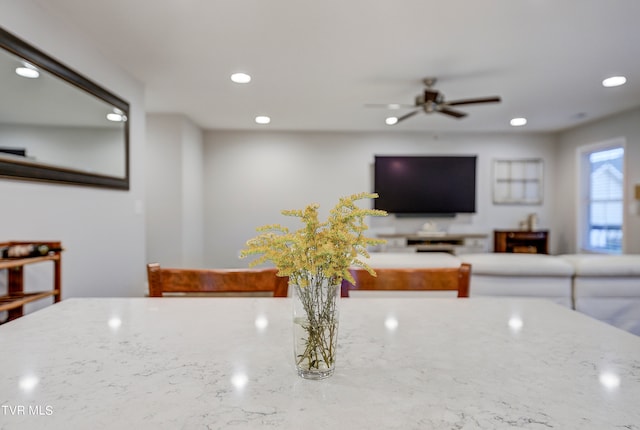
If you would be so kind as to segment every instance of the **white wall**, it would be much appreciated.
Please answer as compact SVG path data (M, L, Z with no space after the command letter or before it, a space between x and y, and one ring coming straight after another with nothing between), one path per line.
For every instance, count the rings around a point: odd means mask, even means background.
M155 114L147 116L147 204L147 256L149 262L157 262L166 267L200 267L203 263L203 202L202 133L192 122L182 115L164 114Z
M625 166L625 198L627 205L625 212L623 231L623 238L624 253L640 253L640 203L634 199L634 186L640 183L640 109L635 109L630 111L591 123L562 133L559 137L558 160L559 164L557 189L555 194L558 217L559 252L580 252L577 248L578 191L577 150L582 146L591 145L621 137L626 139Z
M145 234L143 210L144 188L144 145L145 119L143 107L143 86L96 52L83 34L64 21L64 16L51 16L29 0L0 2L0 25L128 101L131 105L130 126L131 191L121 191L0 179L0 240L61 240L64 246L62 277L63 287L63 298L97 296L143 296L145 289ZM42 279L41 288L49 288L49 279Z
M279 215L282 209L301 208L314 201L321 205L323 217L341 196L362 191L371 191L373 187L372 167L375 155L405 154L410 155L477 155L477 214L451 220L439 219L438 224L452 232L487 233L491 245L493 229L518 228L519 222L532 212L538 213L540 227L555 230L552 224L553 200L547 197L553 192L555 164L555 142L552 136L516 133L475 135L453 134L435 136L424 133L333 133L209 131L205 133L204 163L205 175L205 264L211 267L243 267L248 263L236 257L248 238L255 236L255 226L271 223L282 223L297 228L296 223ZM493 205L491 193L492 163L493 158L543 158L545 166L545 198L542 205ZM426 219L401 220L373 219L371 225L377 231L393 229L400 232L416 232ZM552 232L552 250L554 245Z
M189 120L183 128L183 142L182 165L183 176L182 187L182 226L183 264L192 267L202 267L204 259L204 191L203 156L203 132Z

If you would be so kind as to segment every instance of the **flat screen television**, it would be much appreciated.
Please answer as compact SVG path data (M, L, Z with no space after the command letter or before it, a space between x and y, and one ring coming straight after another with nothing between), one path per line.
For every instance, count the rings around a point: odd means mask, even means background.
M474 213L476 209L476 156L376 156L374 168L374 190L380 197L374 200L374 207L399 215L429 215L452 216L458 213Z

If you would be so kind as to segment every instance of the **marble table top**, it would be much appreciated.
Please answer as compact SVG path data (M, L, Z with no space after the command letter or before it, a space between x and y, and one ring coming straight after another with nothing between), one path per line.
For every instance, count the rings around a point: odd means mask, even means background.
M0 429L241 429L264 428L293 429L623 429L640 430L640 338L545 300L494 298L451 299L447 298L342 298L336 373L322 382L298 378L293 364L291 306L290 299L262 298L188 298L70 299L0 326Z

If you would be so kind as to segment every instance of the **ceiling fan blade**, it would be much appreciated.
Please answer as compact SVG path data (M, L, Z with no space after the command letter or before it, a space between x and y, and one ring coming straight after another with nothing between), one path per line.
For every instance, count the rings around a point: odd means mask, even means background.
M415 108L415 104L403 104L393 103L390 103L386 104L366 104L363 106L370 108L382 108L394 110L398 109L409 108Z
M420 109L417 109L404 115L400 117L398 117L397 122L398 123L415 115L419 112L420 112Z
M501 98L497 96L493 96L491 97L477 98L452 101L448 101L443 104L448 106L465 105L471 104L492 103L497 103L501 101Z
M466 113L447 108L448 107L439 107L437 111L439 112L459 119L467 116L467 114Z

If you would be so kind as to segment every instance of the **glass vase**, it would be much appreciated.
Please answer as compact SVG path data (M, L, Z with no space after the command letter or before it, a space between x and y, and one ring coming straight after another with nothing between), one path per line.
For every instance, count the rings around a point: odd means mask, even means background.
M291 283L293 303L293 320L294 356L298 375L306 379L323 379L332 375L335 368L339 319L339 308L340 284L332 285L325 279L316 280L311 277L306 285L302 286L295 283Z

